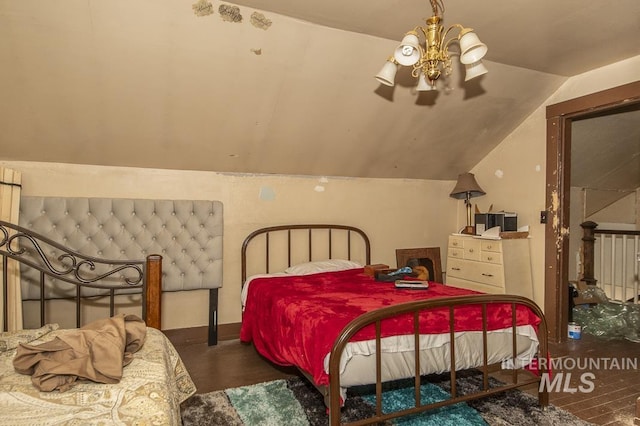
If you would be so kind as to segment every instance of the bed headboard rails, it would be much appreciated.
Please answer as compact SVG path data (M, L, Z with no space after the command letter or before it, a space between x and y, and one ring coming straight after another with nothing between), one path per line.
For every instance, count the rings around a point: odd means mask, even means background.
M35 272L38 278L36 283L31 283L39 288L40 299L40 324L44 326L45 320L44 288L54 279L65 282L74 295L76 310L76 328L81 326L81 302L84 287L98 289L109 295L109 312L112 317L115 312L115 295L118 290L136 290L142 293L142 316L150 327L160 328L160 298L162 259L161 255L150 255L145 259L135 260L113 260L83 255L32 231L11 223L0 221L0 244L2 296L3 328L6 332L8 324L8 284L10 279L17 274L17 270L23 271L27 268ZM10 260L18 262L20 269L11 264Z
M101 258L124 259L142 259L151 254L160 254L163 259L163 292L202 289L214 289L222 286L222 268L223 212L222 203L218 201L161 200L54 197L21 196L19 225L35 232L85 255ZM23 282L23 299L32 299L40 297L38 293Z
M241 261L242 265L242 284L246 281L248 274L248 262L250 247L260 246L259 242L262 238L264 244L258 249L265 259L264 268L258 271L252 271L252 273L268 273L272 271L280 271L297 263L317 260L336 259L344 259L358 261L364 264L370 264L371 260L370 240L364 231L356 227L344 225L322 224L299 224L297 225L284 225L267 227L256 230L247 236L242 245Z

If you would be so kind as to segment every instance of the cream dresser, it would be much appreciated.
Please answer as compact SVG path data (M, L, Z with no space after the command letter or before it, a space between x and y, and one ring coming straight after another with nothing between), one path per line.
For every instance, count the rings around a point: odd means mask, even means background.
M503 293L520 295L532 299L533 293L529 240L527 238L492 240L476 238L464 235L451 235L448 242L446 284L489 293Z

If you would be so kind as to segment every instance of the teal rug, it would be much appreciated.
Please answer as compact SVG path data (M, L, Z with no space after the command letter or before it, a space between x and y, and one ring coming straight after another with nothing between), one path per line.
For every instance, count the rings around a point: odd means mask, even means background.
M328 425L328 418L322 396L306 379L296 377L285 380L279 380L204 394L196 394L182 404L183 425L266 426L305 426ZM497 425L571 425L580 426L590 424L561 409L550 406L544 411L538 406L537 398L518 390L513 390L486 398L441 408L427 412L394 420L385 424L407 426L419 425L456 426ZM350 422L367 417L375 413L375 389L371 386L363 386L349 389L346 403L342 410L342 422ZM411 408L414 398L413 379L385 384L383 395L383 411L395 411L401 408ZM449 398L449 374L425 376L421 389L422 403L429 403ZM458 392L462 394L480 389L483 376L476 371L460 372L457 383ZM491 385L499 385L498 381L491 379Z

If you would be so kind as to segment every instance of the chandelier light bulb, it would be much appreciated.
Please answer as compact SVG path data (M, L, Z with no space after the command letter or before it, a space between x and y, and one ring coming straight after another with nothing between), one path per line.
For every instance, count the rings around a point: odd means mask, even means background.
M414 48L410 46L402 46L402 50L401 51L404 57L405 56L411 56L413 53L414 52Z
M409 66L416 64L420 59L421 54L420 49L420 43L417 32L413 31L409 31L404 37L400 44L396 49L394 53L394 58L400 65Z

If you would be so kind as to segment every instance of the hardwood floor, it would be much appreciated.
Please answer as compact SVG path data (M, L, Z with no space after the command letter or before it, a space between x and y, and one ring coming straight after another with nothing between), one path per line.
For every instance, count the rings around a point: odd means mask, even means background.
M237 332L225 335L220 332L218 346L207 346L207 327L196 328L164 331L167 336L176 348L197 387L197 393L203 393L235 387L259 383L297 375L297 370L293 368L282 368L275 365L260 356L251 344L244 344L239 341Z
M554 363L553 367L555 382L551 382L550 404L563 408L588 422L599 425L640 425L640 420L635 419L637 399L640 395L640 344L624 340L605 340L584 334L580 340L571 340L561 344L551 344L550 350ZM182 358L198 389L198 393L203 393L283 378L287 378L299 374L294 368L283 368L274 365L260 356L251 345L241 343L237 338L239 324L221 325L219 332L219 345L207 347L207 327L165 331Z

